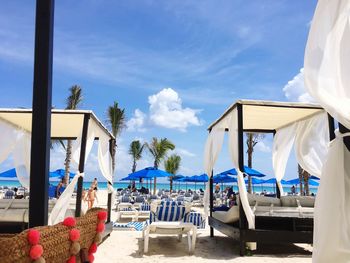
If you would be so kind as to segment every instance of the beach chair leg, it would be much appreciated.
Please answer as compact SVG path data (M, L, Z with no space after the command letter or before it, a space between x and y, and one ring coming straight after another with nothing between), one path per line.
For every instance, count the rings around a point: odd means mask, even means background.
M148 253L149 241L149 228L147 228L144 234L144 253Z
M197 229L196 227L193 227L192 232L192 247L191 245L192 249L193 254L194 253L196 241Z
M210 237L214 237L214 228L212 227L210 227Z
M178 241L181 241L182 239L182 234L179 234L178 237Z
M188 232L187 235L188 243L189 253L192 253L192 244L190 232Z

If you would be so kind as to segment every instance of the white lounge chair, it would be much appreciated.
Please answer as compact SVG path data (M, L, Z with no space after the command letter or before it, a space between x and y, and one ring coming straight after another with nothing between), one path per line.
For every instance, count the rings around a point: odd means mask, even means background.
M193 253L195 247L197 227L193 224L188 222L184 222L185 215L190 212L190 206L186 206L182 204L175 202L163 202L156 208L156 212L154 212L154 205L151 209L150 219L147 224L143 231L144 245L144 253L148 253L149 241L149 234L173 235L177 235L179 239L185 234L187 235L188 243L189 253Z

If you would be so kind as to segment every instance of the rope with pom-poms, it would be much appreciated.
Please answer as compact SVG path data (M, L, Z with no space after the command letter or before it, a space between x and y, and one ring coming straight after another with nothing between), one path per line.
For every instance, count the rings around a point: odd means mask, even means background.
M46 262L44 258L42 257L43 251L43 247L39 244L40 238L40 233L39 231L34 229L30 229L28 232L27 237L28 241L31 246L29 253L30 259L31 257L32 262L37 263L44 263Z
M107 218L107 212L105 211L101 211L97 213L98 218L98 222L96 228L96 235L94 239L94 241L91 245L88 252L88 258L90 263L92 263L94 260L94 254L95 254L97 250L97 246L102 240L102 233L104 232L105 228L105 222Z
M73 228L76 226L76 222L75 218L71 217L64 218L63 225L70 228L69 233L69 238L72 243L70 249L70 257L67 261L67 263L75 263L76 261L76 255L79 253L80 249L79 238L80 240L80 232L77 228Z

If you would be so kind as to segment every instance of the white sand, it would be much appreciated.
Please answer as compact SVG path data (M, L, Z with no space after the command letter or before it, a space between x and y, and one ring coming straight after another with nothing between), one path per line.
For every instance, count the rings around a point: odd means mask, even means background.
M253 256L239 257L239 245L231 239L215 230L215 238L210 238L209 233L209 227L204 230L199 230L197 236L196 248L193 255L188 255L187 239L185 235L181 241L178 241L176 236L160 236L150 235L149 252L146 254L143 253L143 247L142 232L136 231L116 230L112 232L111 236L100 245L95 256L95 262L99 263L112 262L136 262L182 262L186 261L190 262L213 262L217 261L236 262L280 262L284 263L291 262L299 262L297 263L311 262L311 253L312 249L310 245L264 245L258 246L258 250L253 252ZM106 191L99 191L99 206L104 207L107 201L107 195ZM115 218L116 213L112 213L112 219Z

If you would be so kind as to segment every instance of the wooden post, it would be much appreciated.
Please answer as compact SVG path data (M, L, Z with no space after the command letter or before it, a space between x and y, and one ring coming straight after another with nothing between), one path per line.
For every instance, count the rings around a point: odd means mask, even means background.
M108 203L107 201L108 213L107 222L108 224L111 220L111 216L112 202L112 193L108 193ZM110 139L109 144L109 151L112 157L113 148L114 150L115 141L114 139ZM113 182L107 182L107 184L110 184L113 188ZM113 173L114 175L114 170Z
M237 108L238 140L238 154L239 170L243 172L244 170L244 153L243 132L243 109L242 104L237 104ZM248 223L242 204L242 202L240 202L239 209L239 217L240 239L240 256L244 256L246 251L244 238L245 236L245 230L248 229Z
M210 201L209 199L210 207L210 217L212 217L213 207L213 171L212 171L209 182L209 197ZM210 227L210 237L213 237L214 235L214 228L212 227Z
M54 0L37 0L36 5L35 40L34 69L32 113L32 127L31 148L30 189L29 212L29 227L42 226L48 224L48 196L50 152L51 124L52 90L52 67L53 45L54 15Z
M334 119L329 113L328 115L328 120L329 132L330 140L331 142L334 138L335 140L336 135L335 137L335 128Z
M79 172L82 173L84 172L85 163L86 147L87 142L88 126L90 118L90 113L85 113L84 116L83 126L81 144L80 154L79 165ZM77 193L76 206L75 215L76 217L80 217L81 213L82 191L83 187L83 178L82 176L78 178L77 189Z

